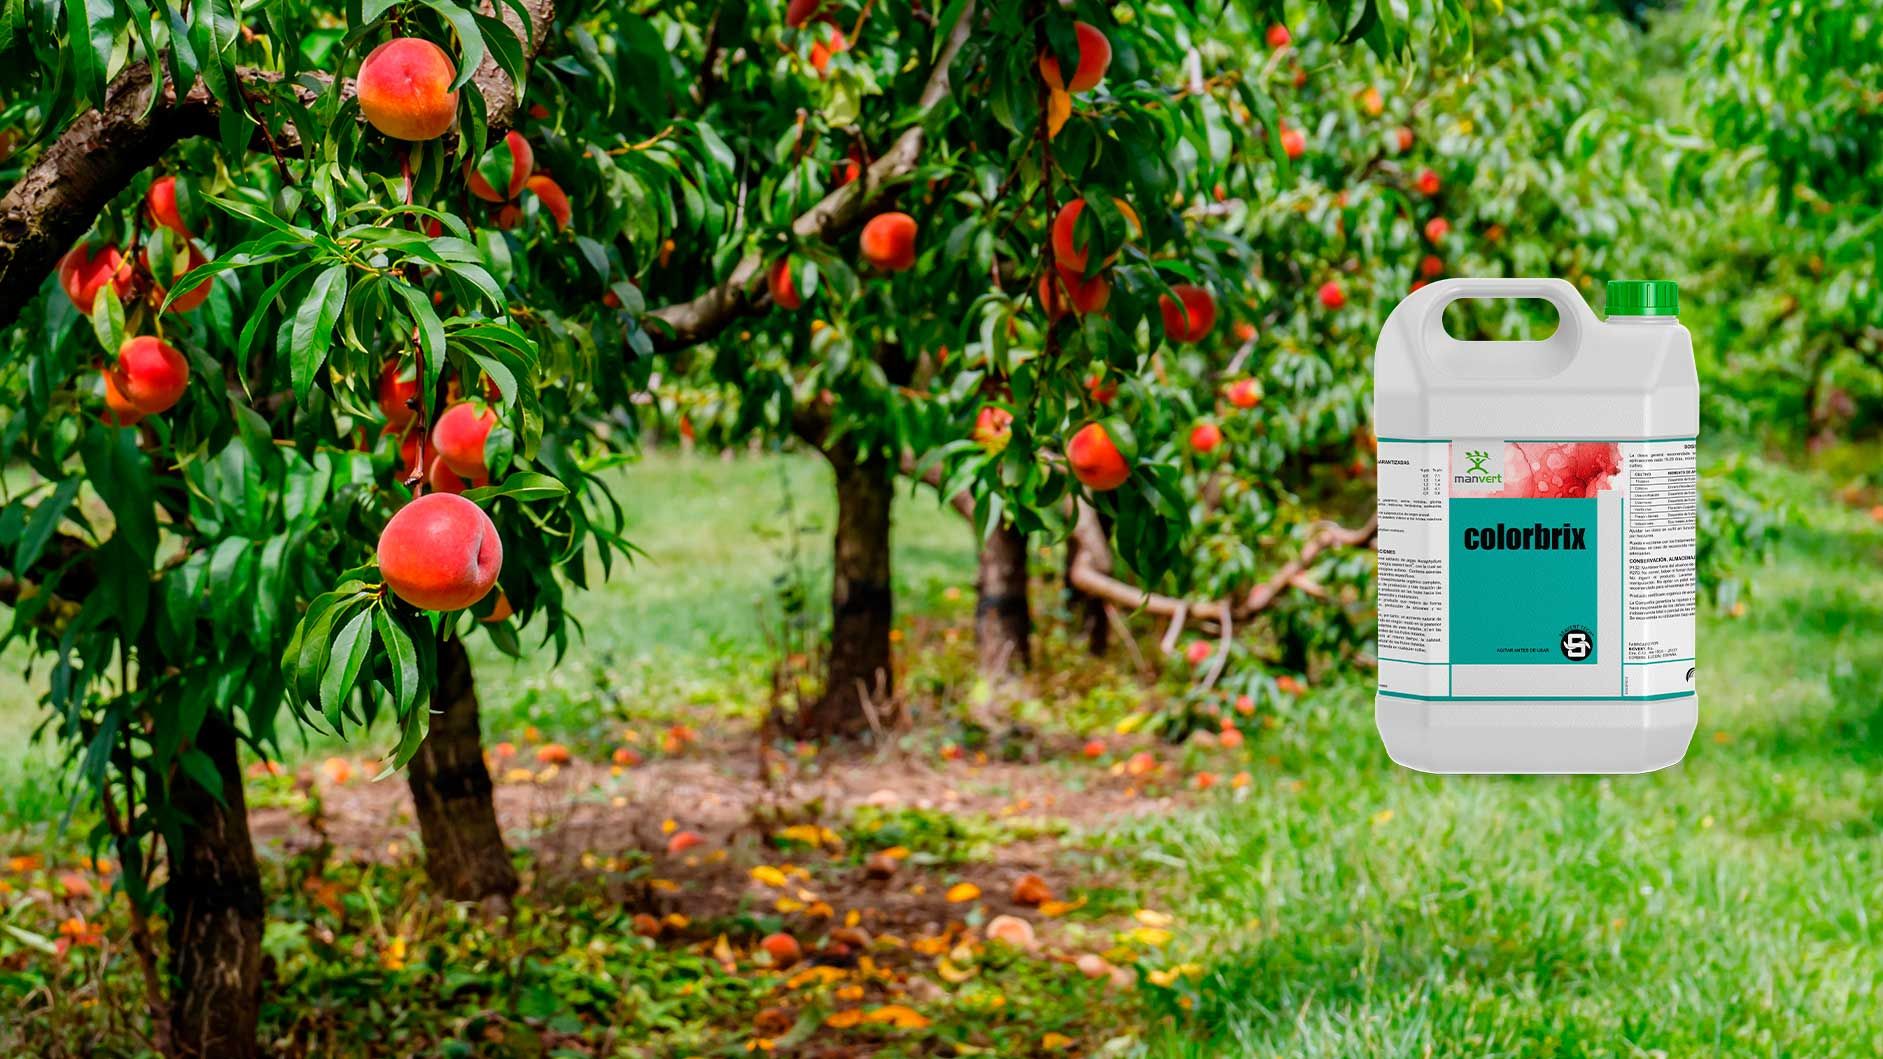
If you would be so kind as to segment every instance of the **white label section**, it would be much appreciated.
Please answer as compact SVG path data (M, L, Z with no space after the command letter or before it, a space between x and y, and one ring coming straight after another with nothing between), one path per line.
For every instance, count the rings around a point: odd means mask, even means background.
M1379 689L1385 691L1426 696L1450 695L1449 680L1448 464L1451 448L1446 442L1380 441L1378 448L1378 617Z
M1624 694L1634 696L1673 694L1694 691L1696 590L1697 444L1694 440L1623 443L1626 501L1624 563L1625 674Z

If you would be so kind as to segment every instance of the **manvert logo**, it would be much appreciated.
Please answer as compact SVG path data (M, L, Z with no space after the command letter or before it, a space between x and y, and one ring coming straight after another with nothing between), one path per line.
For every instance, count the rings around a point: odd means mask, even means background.
M1502 485L1503 474L1491 472L1487 465L1492 459L1491 452L1481 449L1466 450L1463 454L1469 465L1462 474L1454 475L1455 484L1486 485Z

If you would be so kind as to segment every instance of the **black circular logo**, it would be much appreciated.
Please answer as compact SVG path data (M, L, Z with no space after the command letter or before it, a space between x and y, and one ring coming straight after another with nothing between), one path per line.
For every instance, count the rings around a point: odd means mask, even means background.
M1592 636L1586 628L1579 626L1571 626L1562 633L1559 643L1562 654L1568 661L1575 662L1585 661L1592 656L1594 649Z

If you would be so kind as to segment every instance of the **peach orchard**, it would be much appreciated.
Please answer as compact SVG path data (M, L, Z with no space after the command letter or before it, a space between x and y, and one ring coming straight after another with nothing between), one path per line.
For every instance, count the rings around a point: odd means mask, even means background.
M941 490L982 532L981 661L997 676L1027 664L1027 560L1033 544L1069 540L1067 573L1096 648L1133 612L1166 620L1165 650L1195 668L1199 710L1221 694L1288 694L1318 661L1364 648L1368 454L1363 359L1379 309L1468 253L1500 253L1509 223L1473 210L1469 141L1389 72L1413 39L1464 40L1454 12L1406 22L1369 0L1288 22L1272 2L1210 8L1012 0L893 4L854 0L559 7L549 0L258 6L157 3L9 6L3 121L19 172L0 204L0 320L7 344L5 458L23 472L0 513L11 629L47 666L46 732L66 745L134 908L160 1048L182 1056L254 1054L264 897L246 826L240 747L267 753L291 730L394 733L389 764L407 770L433 884L443 896L501 906L518 885L492 809L466 637L549 662L580 625L579 588L623 569L622 504L600 477L630 455L646 409L708 445L793 438L830 462L838 495L828 636L818 676L782 723L802 737L874 736L901 723L891 642L890 503L900 478ZM1369 83L1318 82L1327 55L1367 48L1381 57ZM1272 625L1281 655L1249 660L1235 635L1254 621Z

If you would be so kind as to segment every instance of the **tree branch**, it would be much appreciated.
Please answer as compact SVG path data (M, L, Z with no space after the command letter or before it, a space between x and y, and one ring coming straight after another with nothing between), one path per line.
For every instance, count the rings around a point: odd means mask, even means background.
M221 104L200 80L179 97L174 83L166 81L154 106L150 97L155 88L148 63L140 62L127 67L108 86L104 105L76 117L0 201L0 328L12 324L68 249L89 229L105 206L171 147L187 138L217 136ZM515 122L518 92L488 54L469 82L483 96L491 130L501 134ZM545 46L554 18L554 0L524 0L530 16L527 50L532 58ZM240 67L236 76L244 92L279 86L283 77L275 72ZM275 140L277 149L298 151L299 136L290 126ZM508 7L501 8L504 21L524 38L522 22ZM298 82L292 87L307 103L322 89ZM343 96L351 96L356 89L350 79L340 85ZM305 77L315 84L331 83L325 75L311 74Z
M1256 585L1232 609L1226 601L1213 600L1193 603L1174 597L1144 591L1099 569L1093 553L1110 553L1096 519L1081 519L1074 532L1081 542L1067 575L1070 583L1080 591L1120 607L1172 619L1181 614L1204 622L1247 621L1271 605L1281 593L1294 585L1306 569L1329 549L1352 547L1372 541L1377 533L1377 513L1356 529L1328 526L1312 537L1295 558L1284 564L1266 581Z
M737 319L758 307L768 258L762 251L748 251L726 279L690 301L662 307L644 317L655 348L664 351L680 350L711 339ZM918 123L905 130L885 153L864 170L857 179L833 191L793 222L792 231L800 238L830 242L854 228L893 187L915 170L925 144L926 130ZM952 64L971 33L976 6L969 0L938 58L919 98L917 111L924 115L948 96Z

